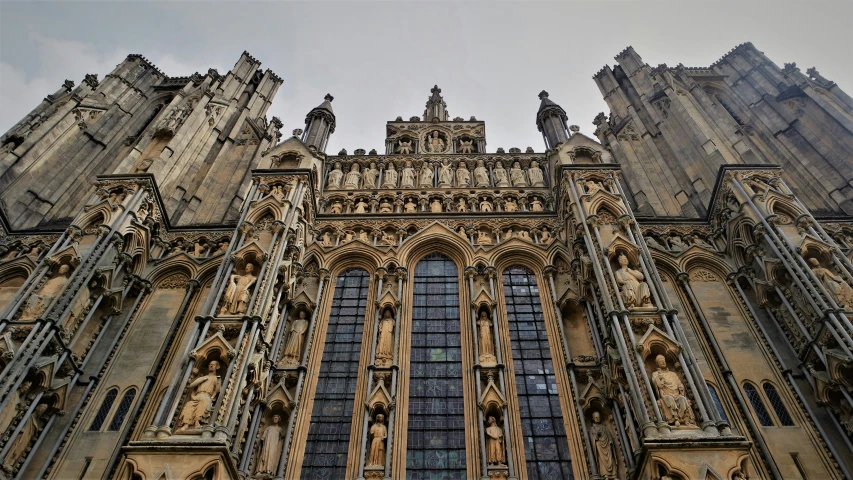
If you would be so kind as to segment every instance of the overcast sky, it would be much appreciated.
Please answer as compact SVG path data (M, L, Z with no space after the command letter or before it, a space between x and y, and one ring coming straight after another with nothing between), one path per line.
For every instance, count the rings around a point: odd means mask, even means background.
M101 79L131 52L144 55L169 76L183 76L212 67L227 73L245 49L284 80L268 115L282 118L285 136L294 128L302 128L305 114L332 93L338 124L327 151L384 148L384 123L398 116L422 115L430 87L439 84L451 115L486 120L488 149L533 146L537 152L545 149L534 121L542 88L568 112L569 121L591 137L593 116L607 108L591 77L629 44L650 64L708 66L741 42L751 41L778 65L795 61L804 73L811 65L853 95L853 1L658 1L595 1L529 2L339 2L16 2L0 1L0 132L5 132L67 78L79 84L86 73L97 73Z

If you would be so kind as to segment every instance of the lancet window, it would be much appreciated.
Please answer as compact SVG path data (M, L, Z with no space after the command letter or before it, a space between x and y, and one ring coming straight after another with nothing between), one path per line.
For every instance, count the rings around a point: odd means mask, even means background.
M110 431L118 431L121 427L127 414L129 411L136 394L136 389L130 389L125 393L120 402L116 412L113 417L108 429Z
M751 384L745 383L743 387L746 394L755 412L761 426L773 426L773 422L757 389Z
M327 332L304 457L301 478L306 479L320 479L341 478L345 477L355 394L357 386L358 370L370 277L363 269L351 269L338 276L329 315Z
M775 387L767 381L763 385L763 389L782 426L794 426L794 423Z
M518 395L518 399L528 477L533 479L573 478L570 454L563 422L553 364L548 341L536 277L531 271L523 267L511 267L504 272L503 281L513 365Z
M408 432L406 468L407 480L422 480L438 478L445 480L457 480L466 478L465 428L460 337L459 280L457 267L451 260L441 254L431 254L419 262L415 270L412 318L411 353L411 380L409 392Z
M728 419L724 409L723 405L719 396L714 386L708 383L707 386L712 399L720 415L723 420L728 421Z
M98 411L88 431L99 431L102 427L110 411L118 393L117 389L113 388L107 392Z

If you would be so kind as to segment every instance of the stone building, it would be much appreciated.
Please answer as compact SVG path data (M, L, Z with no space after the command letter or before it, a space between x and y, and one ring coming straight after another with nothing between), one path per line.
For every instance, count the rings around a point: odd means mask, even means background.
M487 149L485 122L451 116L439 87L432 88L423 115L387 122L385 151L325 152L337 124L330 94L306 116L304 127L283 138L280 120L265 115L282 80L245 52L230 71L169 78L142 56L131 55L101 80L89 74L79 86L68 80L0 139L0 478L161 480L270 479L637 479L670 480L830 479L851 478L853 427L853 99L814 69L780 68L747 42L706 68L648 66L630 46L593 77L611 111L595 118L596 138L585 137L544 90L535 118L545 149Z

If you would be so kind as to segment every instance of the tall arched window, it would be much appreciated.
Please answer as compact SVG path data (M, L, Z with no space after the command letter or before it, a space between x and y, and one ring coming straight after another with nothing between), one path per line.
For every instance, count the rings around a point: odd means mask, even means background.
M764 391L782 426L794 426L794 423L787 410L785 407L784 403L773 385L766 381L763 385Z
M117 396L118 391L115 387L107 392L99 409L98 410L94 419L90 426L89 431L99 431L102 427L108 415Z
M466 478L465 428L460 337L459 281L457 267L451 260L441 254L431 254L420 261L415 268L412 317L411 354L406 471L408 480L434 479L457 480Z
M370 277L363 269L351 269L338 276L328 320L328 326L308 435L305 448L301 479L322 479L343 478L347 467L347 457L357 381L363 329Z
M535 275L528 268L515 266L506 270L503 275L503 282L514 372L518 394L519 408L528 476L531 480L563 478L573 478L570 454L564 427L553 364L549 346L539 292Z
M716 407L721 417L724 421L728 422L727 416L726 414L720 398L714 386L706 382L709 392Z
M130 389L123 396L108 428L109 431L118 431L121 427L127 414L129 411L135 397L136 391L135 389Z
M773 426L772 418L771 418L757 389L751 384L745 383L743 387L757 417L761 426Z

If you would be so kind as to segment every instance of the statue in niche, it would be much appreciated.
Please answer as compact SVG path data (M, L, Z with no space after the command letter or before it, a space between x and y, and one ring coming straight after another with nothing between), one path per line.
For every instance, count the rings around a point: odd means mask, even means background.
M376 167L376 163L370 163L369 167L364 171L363 178L363 189L373 189L377 188L376 182L378 177L379 171Z
M389 165L389 168L384 171L384 176L383 181L382 188L396 188L398 178L398 174L393 165Z
M512 228L508 228L505 234L504 238L505 240L509 240L513 238L514 234L514 232Z
M492 332L492 322L486 310L481 310L477 322L478 327L479 361L484 366L492 366L496 365L495 347Z
M324 232L322 236L322 245L325 246L332 246L333 244L329 232Z
M257 473L262 474L275 475L283 446L283 441L284 433L282 428L279 424L281 417L279 414L272 417L272 424L268 425L264 431L260 440L261 446L260 452L258 458L258 464Z
M384 423L384 415L380 413L376 415L375 420L369 431L371 438L371 442L369 452L366 461L366 467L371 468L384 467L385 461L385 440L387 437L387 429Z
M146 173L153 163L154 159L149 157L141 160L136 164L134 168L132 173Z
M550 233L546 227L543 227L541 232L540 235L540 243L544 244L548 244L552 241L552 237Z
M686 250L688 246L684 242L680 236L671 236L670 239L670 250L674 252L680 252Z
M408 154L412 153L412 140L405 140L401 139L398 144L396 151L397 154Z
M540 212L544 211L544 207L542 201L535 197L531 200L530 205L530 211L533 212Z
M668 423L675 426L686 425L694 425L693 413L689 401L685 395L685 390L682 382L676 373L668 369L666 358L662 355L657 355L655 359L657 368L652 375L652 382L659 397L658 404L665 420Z
M526 241L532 241L531 237L528 231L526 230L520 230L518 233L518 238L519 238Z
M843 277L834 273L828 269L821 266L818 259L812 257L808 259L809 266L814 274L836 301L842 308L849 308L853 307L853 290Z
M457 211L459 213L463 213L467 211L467 204L464 198L459 198L457 202L456 212Z
M41 431L44 427L42 419L48 407L47 404L41 403L36 406L30 417L26 419L23 427L12 443L3 461L2 469L8 473L12 473L17 463L27 453L30 443Z
M404 167L402 171L401 186L403 188L415 188L415 171L412 165L412 161L406 161Z
M590 180L585 184L586 190L586 194L591 195L595 194L595 193L604 189L600 182Z
M395 323L391 309L384 309L383 316L380 321L376 351L376 366L388 366L392 364L394 340L393 334Z
M628 258L621 252L617 258L621 268L614 272L617 283L620 287L620 293L625 306L629 308L640 308L652 306L650 298L650 292L647 283L643 281L644 277L643 273L637 270L631 269L628 264Z
M441 213L442 211L442 206L441 202L438 198L434 198L436 199L433 199L430 205L430 209L432 213Z
M488 213L493 211L493 208L492 204L487 198L483 198L480 202L479 207L481 212Z
M358 239L366 243L369 243L368 233L361 229L359 230L358 231Z
M229 241L223 241L219 242L217 252L216 250L215 254L221 253L225 253L228 249L229 245Z
M45 282L45 284L35 293L30 296L21 314L21 319L31 319L36 318L44 314L47 309L55 298L61 294L69 279L71 269L68 264L61 264L55 275Z
M18 390L14 391L6 409L4 409L0 415L0 432L5 432L8 428L20 410L26 408L24 401L27 397L32 387L32 382L26 379L21 385Z
M301 310L298 314L297 318L293 320L287 329L287 338L280 366L287 367L295 367L299 365L301 358L304 336L308 329L310 323L307 319L307 315L305 310Z
M661 250L665 250L665 247L659 243L655 237L651 236L647 236L645 237L644 237L648 247L653 248L655 248Z
M597 411L592 412L592 425L589 430L590 435L594 449L600 475L604 478L609 480L617 478L617 468L614 439L610 431L606 426L601 424L601 414Z
M149 209L147 203L143 202L140 206L136 213L136 217L138 221L143 221L148 217L149 213Z
M475 183L477 187L490 187L489 174L488 170L485 166L483 160L478 160L477 165L474 172Z
M327 184L327 188L332 189L337 189L341 187L341 182L343 177L343 173L341 169L341 164L338 162L336 162L332 171L329 172L328 177Z
M354 236L354 232L348 229L345 233L344 238L340 241L341 244L349 242L353 240Z
M462 237L466 239L468 239L468 236L463 226L460 226L457 231L458 234Z
M500 161L498 161L495 166L493 172L495 180L495 187L508 187L510 186L507 173Z
M360 167L358 163L353 163L349 173L347 173L344 185L344 189L358 189L360 184L361 175L360 171Z
M444 160L441 165L439 169L439 187L451 187L453 180L453 171L451 166L448 160Z
M477 243L481 245L489 245L493 244L493 241L491 236L488 232L484 231L480 230L482 231L478 231Z
M417 205L411 200L413 199L407 199L406 204L405 202L404 209L405 213L416 213L417 211Z
M271 188L270 195L280 201L284 199L285 195L284 188L280 185L276 185Z
M356 203L354 213L357 214L362 214L367 213L367 209L369 205L362 199L359 199Z
M469 154L473 153L473 140L460 139L459 147L459 151L457 153L465 154Z
M230 276L224 297L223 305L219 315L238 315L246 312L250 298L249 290L255 284L257 277L253 274L254 268L254 264L248 262L245 267L245 274L242 275L235 273Z
M328 213L333 214L338 214L342 213L342 205L340 201L335 201L331 206Z
M396 239L394 235L390 233L384 232L386 233L382 233L380 243L384 245L395 245L396 243Z
M511 198L506 200L505 204L504 209L507 212L516 212L518 208L517 203L514 199Z
M380 205L379 212L380 213L384 214L393 213L393 208L391 204L391 203L386 200L383 200Z
M462 188L470 186L470 173L465 162L459 162L458 167L456 173L456 187Z
M419 186L422 187L431 188L433 185L433 179L434 177L433 168L426 162L423 163L420 173Z
M501 427L497 425L497 422L494 416L489 416L487 421L489 426L485 429L486 439L486 452L487 462L489 465L504 466L506 462L504 444L503 431Z
M446 144L444 140L439 136L438 130L431 132L430 136L426 138L425 147L425 153L443 153L446 149Z
M544 174L537 161L532 161L530 166L528 170L528 176L530 183L532 187L545 187Z
M114 190L110 192L108 199L109 198L110 203L115 204L122 203L126 196L126 193L122 190Z
M208 374L195 379L188 387L189 392L189 398L186 402L179 418L179 425L178 432L193 429L199 429L204 424L209 423L210 417L210 411L214 400L221 388L221 383L220 378L217 374L218 365L218 361L212 359L207 366Z
M202 240L199 240L193 243L193 255L197 257L203 256L208 250L208 244Z
M512 187L524 187L528 186L526 177L524 172L521 167L520 162L516 161L510 170L510 176L512 183Z

